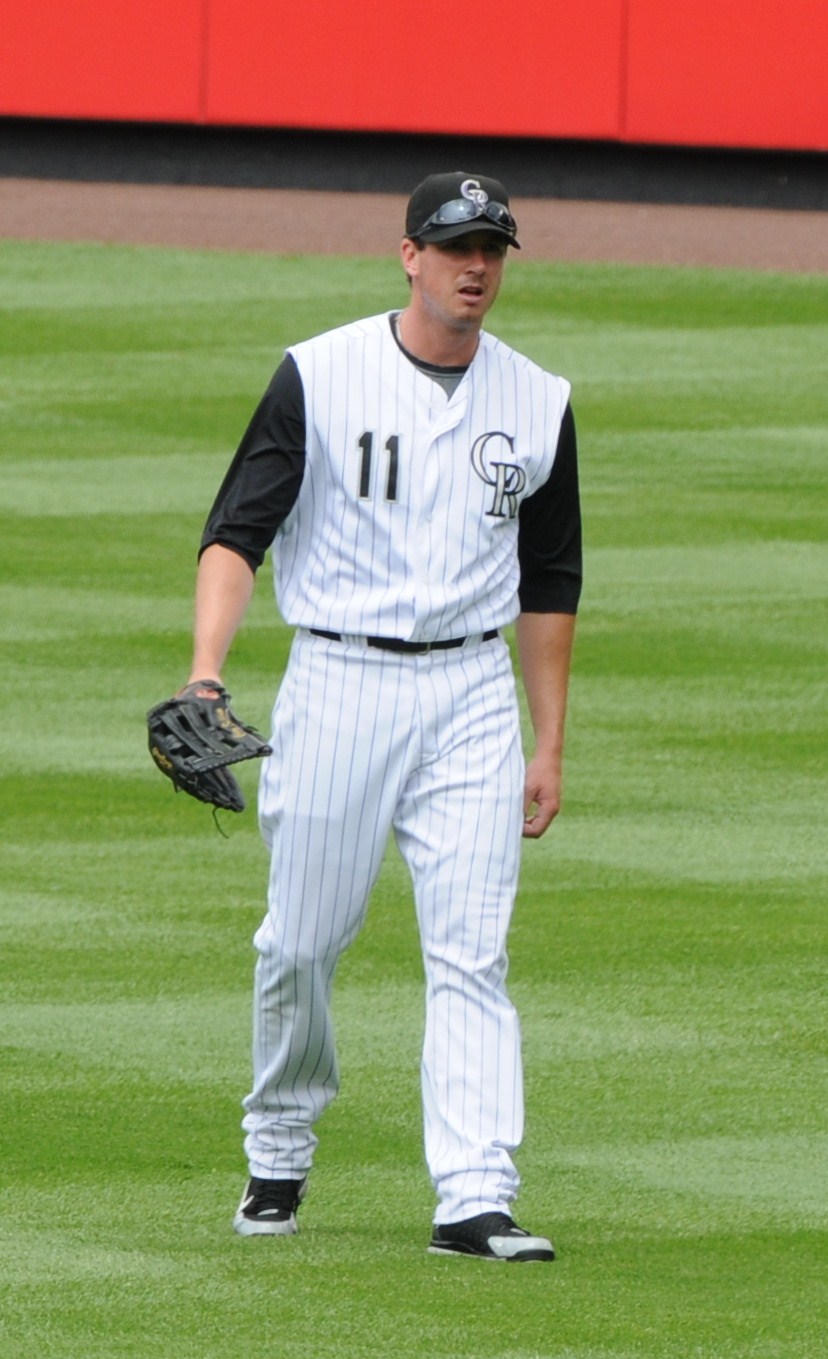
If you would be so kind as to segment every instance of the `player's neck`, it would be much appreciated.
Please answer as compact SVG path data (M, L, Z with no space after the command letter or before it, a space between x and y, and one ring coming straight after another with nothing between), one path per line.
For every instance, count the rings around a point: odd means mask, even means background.
M472 362L478 347L480 324L457 326L449 325L419 308L413 303L399 315L398 328L400 342L409 353L424 362L441 367L463 367Z

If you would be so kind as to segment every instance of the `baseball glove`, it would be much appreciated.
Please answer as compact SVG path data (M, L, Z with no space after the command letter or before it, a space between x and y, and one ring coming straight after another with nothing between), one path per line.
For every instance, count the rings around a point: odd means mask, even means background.
M147 714L150 753L157 766L173 783L177 791L182 789L196 799L220 808L241 812L246 804L238 782L227 767L238 762L271 754L271 748L255 729L239 721L230 708L230 693L213 681L201 680L190 684L173 697L152 707ZM206 690L215 697L203 696Z

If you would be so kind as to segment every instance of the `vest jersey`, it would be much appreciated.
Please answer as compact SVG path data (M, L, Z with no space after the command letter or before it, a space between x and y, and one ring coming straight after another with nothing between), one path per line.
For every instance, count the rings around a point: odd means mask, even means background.
M518 511L522 501L549 478L571 386L483 331L474 359L451 397L407 359L394 338L387 312L301 342L287 350L297 366L305 396L306 462L299 495L272 543L275 586L282 617L291 625L425 642L481 632L510 623L519 613Z

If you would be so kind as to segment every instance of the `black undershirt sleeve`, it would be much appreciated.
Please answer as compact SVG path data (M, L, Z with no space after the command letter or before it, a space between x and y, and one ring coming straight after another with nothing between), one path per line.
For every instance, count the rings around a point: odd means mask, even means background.
M582 542L575 423L571 408L568 404L562 422L554 463L548 480L522 502L519 514L518 550L521 573L519 596L521 611L576 614L582 586Z
M199 555L211 544L218 543L236 552L246 560L254 572L258 569L280 526L295 504L304 474L306 433L304 394L300 376L294 360L289 354L279 366L251 420L225 477L209 515L201 541Z

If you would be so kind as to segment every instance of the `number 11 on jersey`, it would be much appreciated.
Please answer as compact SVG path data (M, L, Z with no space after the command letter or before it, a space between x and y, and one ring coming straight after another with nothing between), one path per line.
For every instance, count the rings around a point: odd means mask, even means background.
M361 452L359 486L359 499L369 499L371 495L371 478L374 437L374 432L368 431L362 434L357 442ZM397 500L398 461L399 453L399 435L394 434L387 439L384 446L388 454L388 463L385 496L386 501L393 502Z

